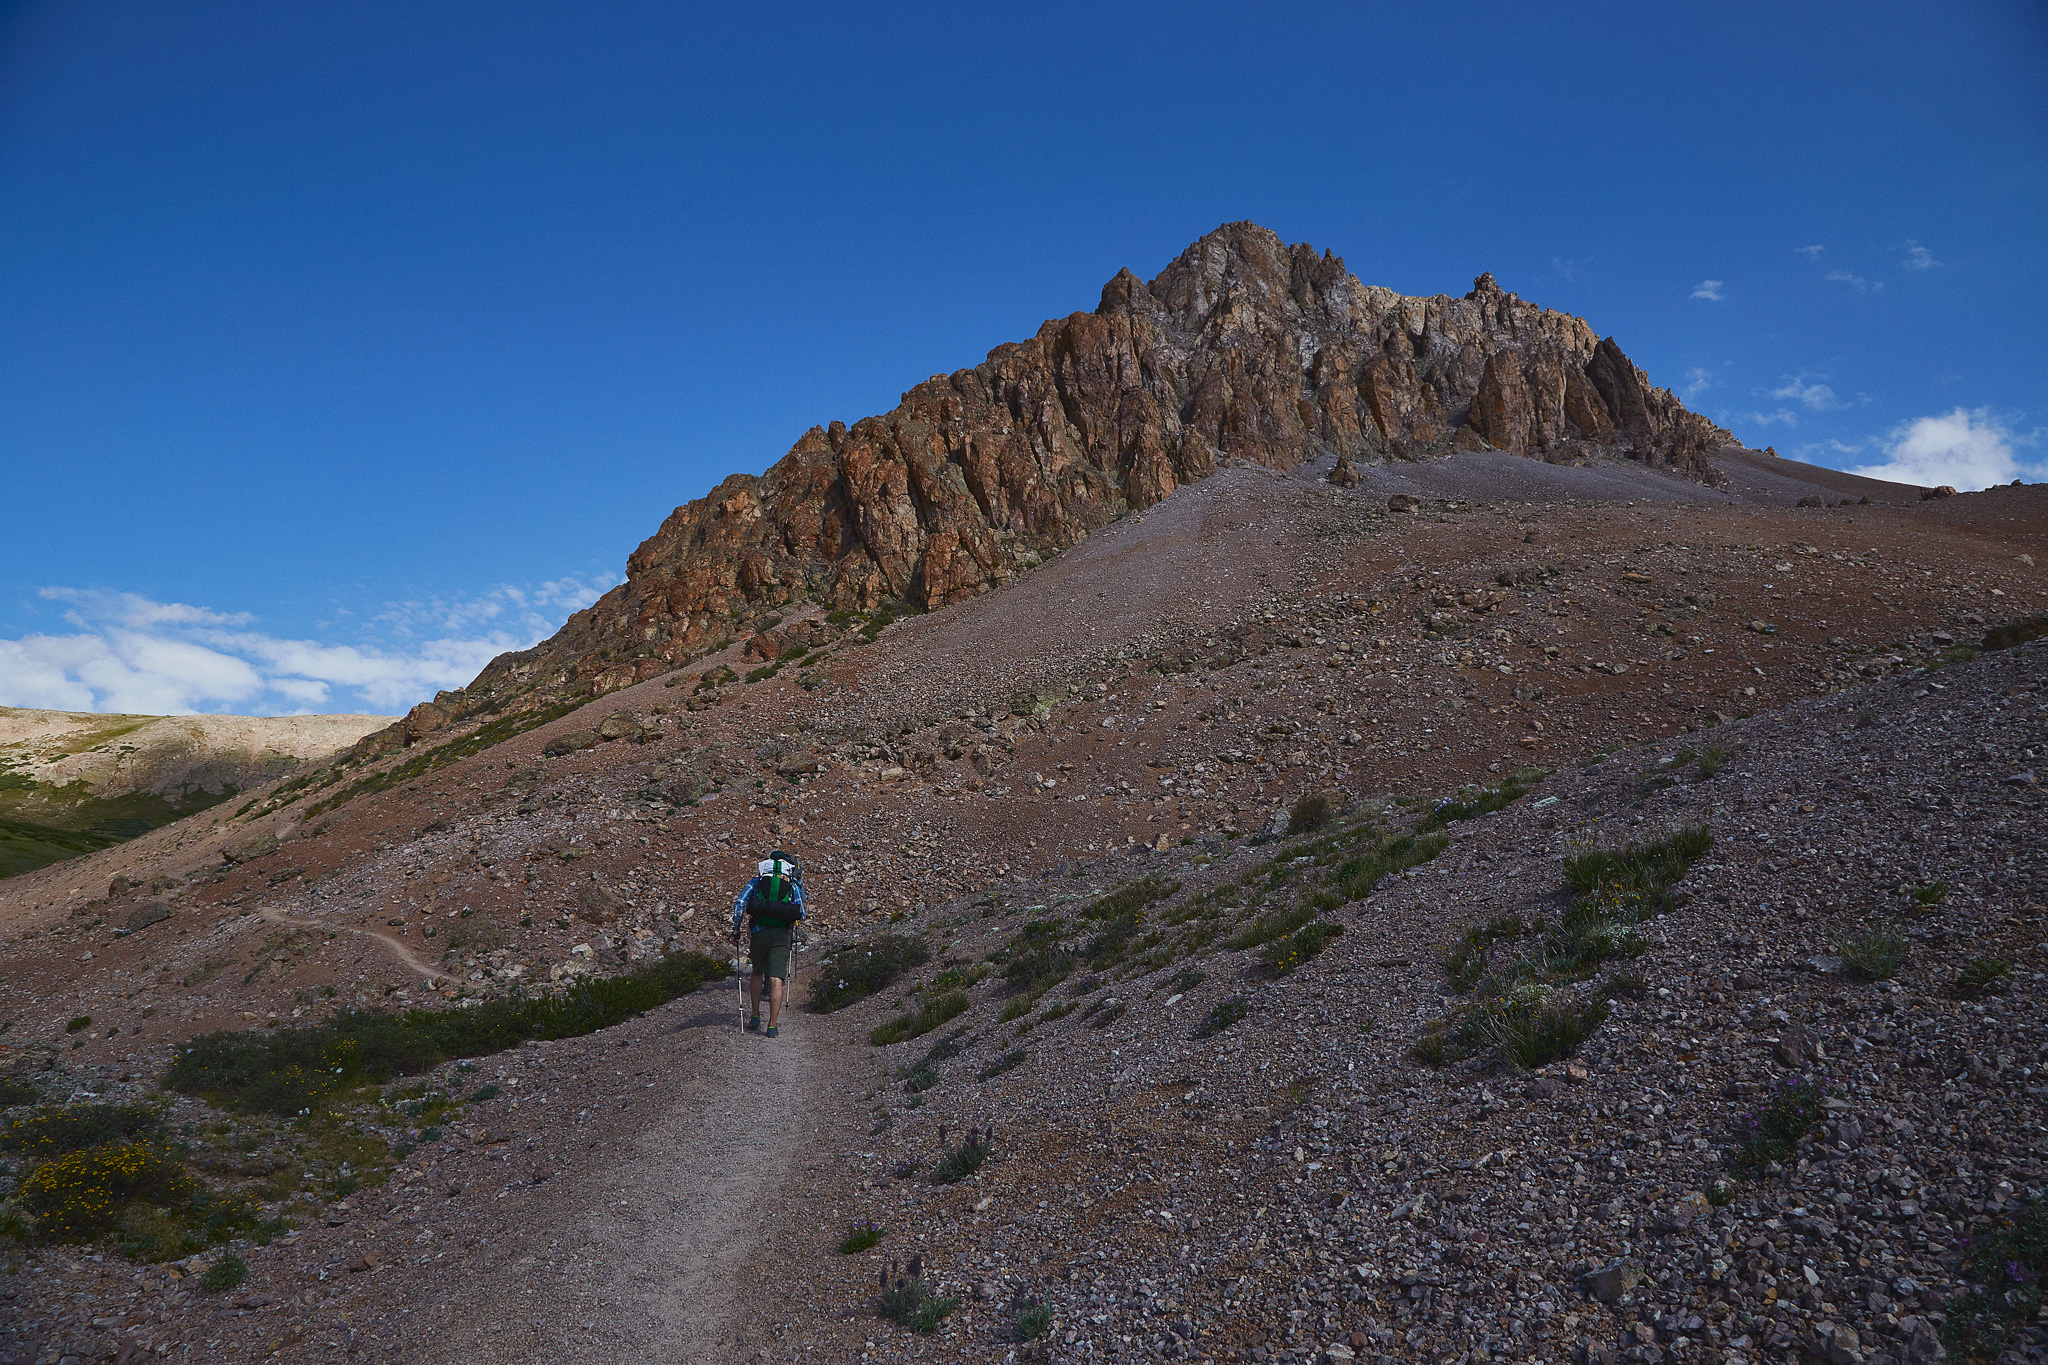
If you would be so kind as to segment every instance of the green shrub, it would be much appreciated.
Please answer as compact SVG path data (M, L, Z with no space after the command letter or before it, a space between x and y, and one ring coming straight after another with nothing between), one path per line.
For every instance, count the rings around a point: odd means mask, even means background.
M1093 1029L1103 1029L1112 1025L1124 1016L1128 1008L1128 1002L1122 1000L1105 997L1082 1016Z
M920 938L912 935L884 934L873 939L839 949L813 981L804 1007L812 1013L828 1013L887 988L906 972L931 961L931 948Z
M1261 955L1261 966L1267 976L1276 977L1287 975L1322 951L1329 941L1343 933L1342 924L1318 921L1305 926L1285 939L1269 943Z
M1418 832L1441 827L1446 824L1468 820L1499 810L1528 792L1532 786L1549 774L1542 769L1529 769L1513 775L1496 788L1468 786L1456 795L1440 800L1417 826Z
M1907 959L1910 945L1902 935L1887 929L1873 929L1841 940L1837 949L1846 973L1853 979L1861 981L1887 980L1895 976Z
M1101 921L1114 919L1135 912L1156 901L1170 897L1181 888L1179 882L1154 873L1145 875L1097 899L1082 912L1084 918Z
M582 981L562 996L531 998L509 995L466 1010L348 1011L321 1024L242 1033L223 1031L198 1036L182 1046L164 1081L168 1089L208 1097L240 1111L289 1115L320 1107L335 1093L426 1071L448 1059L493 1054L532 1038L557 1039L588 1034L657 1007L729 973L729 967L700 953L684 951L630 973Z
M1974 998L2005 993L2009 985L2010 962L1997 958L1982 957L1971 960L1958 974L1951 987L1952 994L1962 998Z
M1704 747L1697 757L1696 770L1700 780L1711 779L1726 767L1730 757L1728 747L1720 741L1714 741Z
M1923 885L1913 890L1911 896L1919 904L1932 907L1941 904L1946 900L1949 891L1948 884L1937 882Z
M1263 946L1284 938L1313 921L1317 913L1314 907L1307 905L1293 905L1258 916L1225 941L1225 948L1234 951Z
M1044 1334L1052 1326L1053 1316L1052 1308L1041 1299L1021 1306L1014 1323L1013 1335L1019 1342L1032 1340Z
M201 1277L199 1282L202 1289L211 1292L220 1292L236 1288L244 1282L247 1276L247 1265L242 1259L232 1254L224 1254Z
M939 972L931 979L930 988L936 990L969 989L988 975L990 968L986 963L967 967L951 967Z
M80 1015L67 1021L66 1030L67 1034L75 1034L90 1026L94 1022L91 1015Z
M1223 1031L1247 1016L1250 1011L1250 1002L1244 996L1231 996L1212 1006L1192 1036L1195 1040L1205 1039Z
M1529 990L1494 1002L1473 1014L1470 1027L1487 1042L1496 1047L1512 1069L1529 1071L1570 1055L1597 1029L1607 1016L1610 1008L1604 998L1575 1003L1547 990Z
M35 1166L20 1184L20 1203L37 1217L36 1230L39 1239L56 1242L87 1242L113 1229L124 1206L137 1201L166 1206L182 1206L190 1200L196 1185L177 1159L142 1143L118 1143L67 1153Z
M1825 1080L1790 1079L1760 1105L1742 1115L1737 1123L1739 1144L1731 1159L1731 1166L1739 1173L1753 1172L1789 1157L1799 1140L1814 1129L1825 1115L1826 1085Z
M1953 1355L1967 1361L1989 1361L2001 1357L2014 1335L2034 1321L2042 1303L2041 1280L2048 1271L2048 1204L2038 1198L2028 1201L2017 1214L2000 1214L1974 1228L1963 1244L1962 1274L1974 1287L1947 1300L1940 1339Z
M42 1158L85 1149L111 1141L155 1136L162 1128L162 1114L146 1105L81 1104L62 1106L45 1106L10 1122L0 1140L0 1148L21 1151L33 1158Z
M922 1279L911 1279L883 1291L878 1307L882 1315L921 1334L934 1334L945 1318L958 1307L958 1298L951 1295L935 1295L927 1288Z
M1013 1049L990 1062L979 1071L978 1079L985 1082L1022 1063L1027 1059L1027 1053L1021 1049Z
M40 1096L37 1090L10 1077L0 1076L0 1109L9 1108L36 1102Z
M1290 811L1286 832L1290 836L1318 831L1328 826L1336 815L1335 806L1329 796L1321 794L1305 795L1296 801Z
M1385 841L1370 854L1348 860L1336 867L1335 888L1348 901L1358 900L1369 894L1383 877L1432 861L1448 846L1448 837L1439 833L1422 837L1405 836Z
M977 1142L966 1142L947 1150L933 1168L932 1179L936 1184L953 1184L979 1170L988 1157L989 1147Z
M888 1021L871 1031L870 1040L873 1045L885 1046L920 1036L931 1031L967 1010L970 1002L964 992L954 991L928 999L919 1008Z
M1079 962L1079 955L1060 941L1064 920L1052 918L1028 921L992 956L999 965L1002 978L1020 993L1036 995L1068 976Z
M837 1249L843 1255L857 1255L877 1245L885 1234L877 1224L867 1220L856 1220L848 1225L847 1235L839 1242Z

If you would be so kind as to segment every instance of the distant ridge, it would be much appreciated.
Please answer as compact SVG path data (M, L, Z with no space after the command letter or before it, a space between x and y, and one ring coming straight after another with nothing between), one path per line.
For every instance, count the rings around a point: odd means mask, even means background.
M1096 310L1045 323L1031 340L997 347L982 364L917 384L889 414L809 430L764 476L737 474L674 513L629 558L627 579L537 647L500 656L464 692L444 695L384 744L538 691L553 696L601 693L657 675L751 631L763 616L803 601L868 610L894 599L928 610L984 592L1129 510L1143 508L1232 461L1285 469L1325 454L1372 462L1491 447L1556 462L1614 453L1717 483L1708 453L1733 439L1660 388L1583 320L1522 301L1484 273L1465 296L1410 297L1359 282L1339 259L1245 222L1203 236L1149 283L1122 269L1105 287Z

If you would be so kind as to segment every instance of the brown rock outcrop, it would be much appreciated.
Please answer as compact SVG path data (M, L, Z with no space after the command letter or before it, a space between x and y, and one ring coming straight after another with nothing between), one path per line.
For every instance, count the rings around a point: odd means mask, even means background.
M1713 481L1707 452L1730 438L1659 388L1582 320L1525 303L1484 274L1466 296L1409 297L1359 282L1337 258L1242 222L1204 236L1149 283L1122 269L1105 287L1096 310L1045 323L1031 340L997 347L980 365L917 384L889 414L808 431L764 476L732 475L705 497L679 508L629 557L628 578L536 649L499 657L467 691L476 705L501 705L506 694L586 682L598 693L652 677L736 636L736 627L807 595L840 607L870 608L895 597L931 609L985 592L1127 510L1146 507L1231 460L1284 469L1332 453L1353 464L1488 446L1540 458L1577 458L1597 446Z

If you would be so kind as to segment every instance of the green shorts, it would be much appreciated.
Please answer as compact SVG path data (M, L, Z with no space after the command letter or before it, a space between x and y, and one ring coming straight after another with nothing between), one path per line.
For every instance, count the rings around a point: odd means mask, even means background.
M791 930L786 927L761 927L750 934L750 956L752 971L758 975L787 981L791 944Z

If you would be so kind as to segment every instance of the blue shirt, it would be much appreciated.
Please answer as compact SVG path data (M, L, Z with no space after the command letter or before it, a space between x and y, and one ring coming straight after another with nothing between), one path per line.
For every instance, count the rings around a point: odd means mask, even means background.
M747 905L750 898L760 887L765 878L758 876L749 881L737 897L733 913L733 927L736 932L747 912ZM787 879L791 884L795 900L796 916L799 920L805 917L805 899L800 874ZM759 930L759 925L750 926L750 932Z

